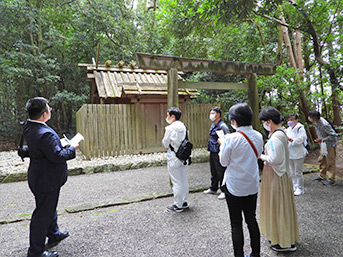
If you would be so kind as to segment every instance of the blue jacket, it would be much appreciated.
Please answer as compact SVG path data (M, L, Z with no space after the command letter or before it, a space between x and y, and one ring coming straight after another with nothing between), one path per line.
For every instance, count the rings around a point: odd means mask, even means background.
M70 147L63 150L59 137L53 129L46 125L28 120L23 128L23 134L29 148L30 160L28 171L28 181L31 191L35 194L46 192L55 191L65 184L67 180L67 165L66 161L75 158L75 147Z
M213 152L219 152L219 148L220 146L218 142L217 142L219 137L218 136L216 132L216 131L221 130L223 130L224 134L230 133L229 132L229 130L227 126L224 121L221 120L216 124L213 122L210 128L209 133L210 137L209 138L208 147L208 151Z

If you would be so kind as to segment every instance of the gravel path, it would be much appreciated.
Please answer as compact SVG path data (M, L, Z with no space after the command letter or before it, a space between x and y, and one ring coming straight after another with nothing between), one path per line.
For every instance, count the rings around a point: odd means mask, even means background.
M66 185L62 188L59 206L59 224L62 230L68 230L71 236L55 248L59 252L61 257L88 256L114 257L129 256L160 256L231 257L233 254L228 213L225 201L218 200L216 196L199 193L191 194L189 201L191 208L187 211L179 214L166 212L165 207L173 202L172 197L163 198L120 206L99 209L72 214L64 212L64 207L88 202L101 201L114 198L122 199L160 191L170 190L166 167L158 167L70 177ZM302 242L297 245L298 249L295 253L283 254L277 254L270 250L267 240L262 236L262 256L298 256L331 257L342 256L343 220L342 216L343 208L343 180L338 180L337 186L327 187L311 180L318 174L306 174L305 179L305 194L296 198L297 209ZM0 217L30 213L34 207L33 198L25 182L0 184L1 204L0 208L1 212ZM0 257L7 257L14 256L25 257L28 245L29 221L23 221L15 223L0 225ZM191 164L189 171L189 179L191 186L210 182L209 163ZM249 238L246 227L245 226L245 254L250 253Z
M94 158L87 160L80 151L77 151L77 155L75 159L68 161L68 169L78 168L82 168L105 165L106 164L112 164L116 165L121 164L121 165L135 162L141 162L166 161L166 152L137 155L127 155L115 157ZM18 156L16 151L5 151L0 153L0 175L6 175L15 173L26 172L29 164L29 160L27 157L23 163L22 159ZM192 151L192 155L209 155L207 149L195 149Z

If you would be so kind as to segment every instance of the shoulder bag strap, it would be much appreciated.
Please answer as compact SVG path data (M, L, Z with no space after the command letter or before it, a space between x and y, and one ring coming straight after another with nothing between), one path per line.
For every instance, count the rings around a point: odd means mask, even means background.
M243 135L247 140L251 146L254 151L257 158L258 158L258 153L255 147L251 141L247 136L246 134L241 131L236 131L239 133Z

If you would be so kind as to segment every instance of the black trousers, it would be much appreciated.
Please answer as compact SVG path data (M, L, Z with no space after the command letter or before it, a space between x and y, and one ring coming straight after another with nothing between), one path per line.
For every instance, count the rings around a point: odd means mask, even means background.
M218 189L218 183L220 188L224 175L226 168L222 166L221 165L219 161L219 157L218 153L214 152L210 152L210 161L211 179L211 184L210 189L213 191L217 191Z
M36 207L32 215L30 225L30 245L27 256L30 257L40 256L45 249L45 245L46 237L50 239L54 240L54 237L60 233L57 223L57 214L56 209L59 197L60 189L54 191L37 194L34 193L36 205Z
M229 211L229 215L231 224L231 229L234 252L234 257L243 257L244 255L243 248L244 244L244 240L242 218L242 211L249 231L250 237L250 243L252 251L250 255L252 257L260 257L260 233L258 224L256 220L256 214L257 194L247 196L243 197L238 197L231 194L226 189L226 199Z

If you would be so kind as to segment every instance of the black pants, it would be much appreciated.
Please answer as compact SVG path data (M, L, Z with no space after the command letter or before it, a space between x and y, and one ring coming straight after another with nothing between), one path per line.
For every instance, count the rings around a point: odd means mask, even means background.
M245 222L247 224L250 236L250 241L252 252L250 255L252 257L260 257L260 233L257 221L256 220L256 214L257 194L247 196L243 197L238 197L231 194L226 190L225 190L231 225L231 229L234 252L234 257L243 257L244 255L243 248L244 244L244 240L242 218L242 211L244 214Z
M45 245L46 237L53 240L56 235L60 233L57 223L57 214L56 209L59 197L60 189L50 192L46 192L38 194L34 194L35 197L36 207L32 215L30 225L30 246L28 252L28 257L40 256L45 249Z
M216 192L218 189L218 183L220 188L223 178L226 168L222 166L221 165L219 161L219 157L218 153L214 152L210 152L210 161L211 179L211 184L210 188L211 190Z

